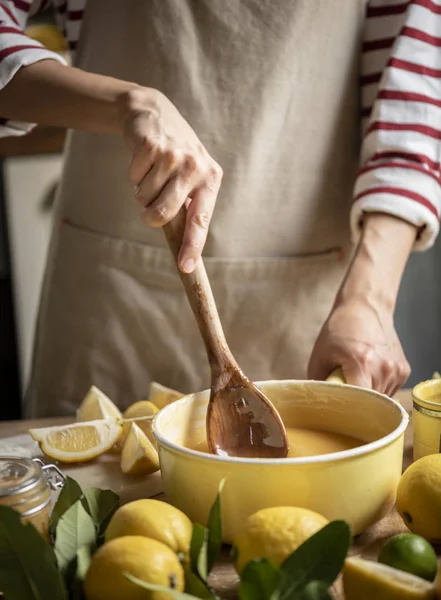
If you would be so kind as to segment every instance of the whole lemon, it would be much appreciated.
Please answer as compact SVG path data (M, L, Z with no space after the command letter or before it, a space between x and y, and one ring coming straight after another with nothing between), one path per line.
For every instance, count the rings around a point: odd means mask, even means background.
M400 480L397 490L396 507L408 528L415 533L434 543L439 543L441 539L441 454L436 454L423 457L415 462L405 471Z
M147 417L151 417L155 415L159 411L158 407L151 402L146 400L136 402L127 408L123 414L124 419L129 419Z
M249 561L256 558L267 558L277 566L281 565L285 559L297 549L301 544L327 524L328 520L319 514L307 509L295 507L272 507L257 511L246 520L243 528L234 541L235 566L239 575Z
M123 573L128 573L139 579L152 584L161 585L182 592L184 588L184 574L182 566L174 552L158 541L139 536L125 536L104 544L93 557L84 582L84 591L87 600L170 600L170 594L163 592L154 592L138 586L127 579Z
M183 553L186 558L188 557L193 528L192 522L182 511L167 503L152 499L142 499L125 504L117 510L110 521L105 533L105 542L124 536L144 536L163 543L175 552Z

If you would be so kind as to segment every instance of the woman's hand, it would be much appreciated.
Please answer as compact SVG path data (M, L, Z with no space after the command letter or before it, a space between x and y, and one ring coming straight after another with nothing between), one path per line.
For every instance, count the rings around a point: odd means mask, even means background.
M337 367L341 367L346 383L377 390L390 396L394 395L406 381L410 373L410 369L394 327L393 316L386 307L376 306L367 299L353 299L336 304L320 333L313 350L308 369L309 378L323 380Z
M393 216L372 213L365 216L362 235L353 259L330 314L323 327L314 346L308 367L308 377L315 379L325 379L336 367L341 367L347 383L370 388L392 396L405 383L410 373L410 369L394 327L393 317L400 281L417 232L416 227Z
M128 176L135 187L135 195L143 208L142 217L145 223L153 227L161 227L174 218L183 204L187 206L187 223L178 264L183 271L190 272L201 255L222 178L222 170L208 153L192 129L171 102L157 90L139 86L133 83L87 72L61 64L54 60L43 60L21 68L9 83L0 92L0 116L16 120L81 130L123 135L133 154Z
M222 178L222 169L208 153L193 130L170 101L158 91L143 88L139 88L130 93L123 117L123 135L132 152L132 158L129 170L129 178L134 186L136 198L143 208L141 215L142 220L151 227L162 227L173 219L185 203L187 207L187 219L183 242L179 256L179 266L183 272L192 272L203 250Z

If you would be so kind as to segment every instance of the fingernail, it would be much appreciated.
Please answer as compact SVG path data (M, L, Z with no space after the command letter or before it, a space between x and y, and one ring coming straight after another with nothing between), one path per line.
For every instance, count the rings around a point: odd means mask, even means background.
M139 186L137 185L136 184L133 188L134 195L136 196L138 194L139 190Z
M193 258L188 258L183 264L183 271L187 273L191 273L194 269L195 265L195 262Z

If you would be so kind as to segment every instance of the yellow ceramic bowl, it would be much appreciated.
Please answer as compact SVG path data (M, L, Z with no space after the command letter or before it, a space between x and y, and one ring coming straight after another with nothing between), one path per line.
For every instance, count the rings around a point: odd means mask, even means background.
M226 478L222 499L224 542L231 542L246 518L257 510L267 507L287 505L305 507L321 513L329 519L344 519L351 525L353 534L357 534L381 518L394 505L396 489L402 470L404 432L408 424L408 415L400 405L384 395L352 386L329 382L297 381L269 381L257 383L278 409L287 427L300 427L344 434L361 439L365 445L346 451L307 458L263 459L226 458L190 450L185 445L205 440L205 424L209 391L189 395L163 408L154 418L153 431L157 440L164 490L171 502L186 513L194 521L205 525L221 479Z
M433 379L422 382L415 386L412 391L413 401L412 422L413 420L413 459L417 460L427 455L434 454L441 452L441 378L435 376Z

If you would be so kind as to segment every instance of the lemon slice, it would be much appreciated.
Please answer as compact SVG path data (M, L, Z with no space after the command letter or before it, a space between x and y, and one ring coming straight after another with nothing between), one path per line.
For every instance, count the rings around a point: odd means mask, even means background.
M156 382L151 382L149 390L149 395L148 400L154 404L160 409L169 404L183 397L184 394L170 388L168 388Z
M77 412L77 421L82 422L110 418L119 419L123 416L116 406L102 391L95 386L92 386L84 398Z
M343 584L346 600L436 600L434 585L416 576L379 563L358 558L350 558L346 560L343 572Z
M34 440L38 442L42 451L51 458L66 463L77 463L90 461L107 451L117 442L122 433L123 423L109 418L105 419L54 427L34 429L30 429L29 433Z
M123 473L132 475L149 474L153 473L159 470L159 461L158 454L153 445L137 424L133 422L131 425L121 453L121 469Z
M159 410L157 406L153 402L145 400L141 400L143 401L136 402L127 408L123 414L123 418L126 419L138 418L147 417L153 417Z

